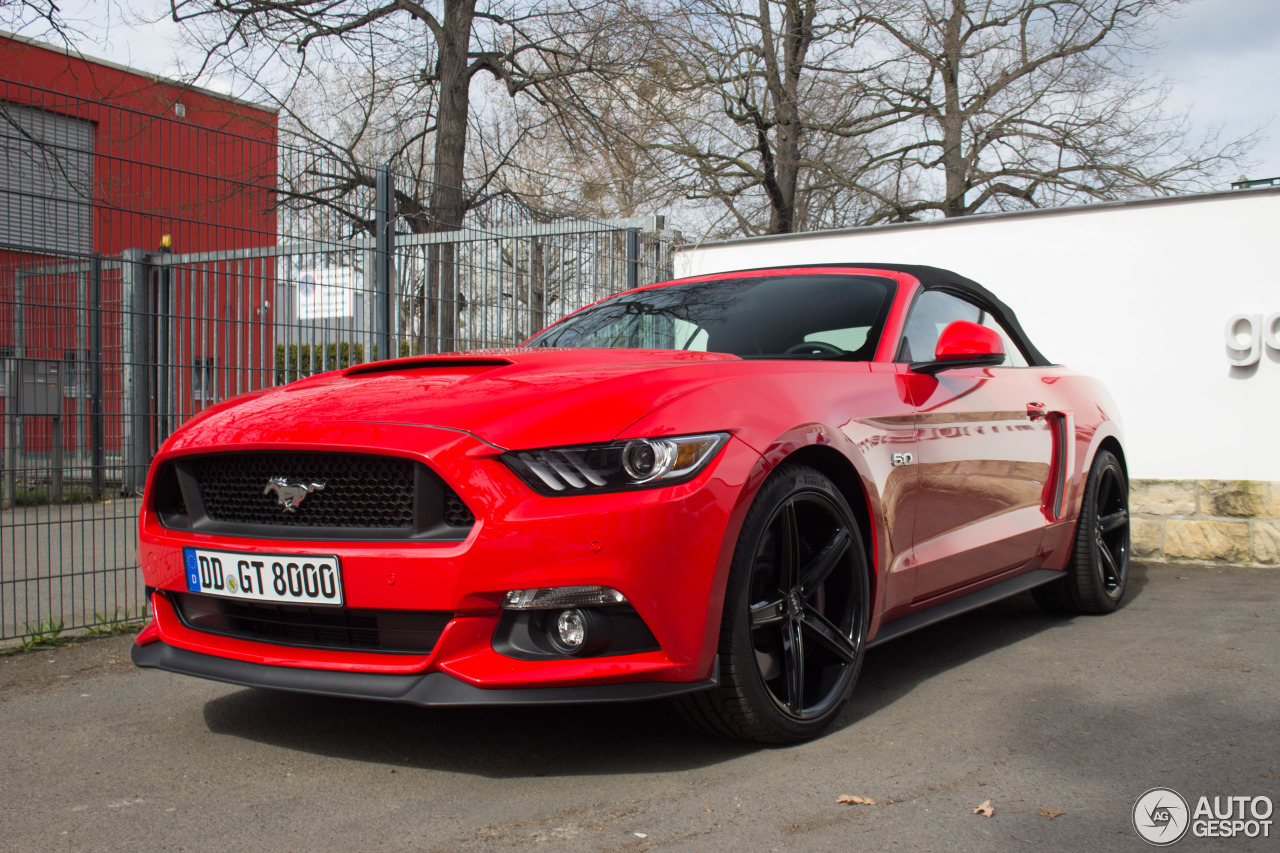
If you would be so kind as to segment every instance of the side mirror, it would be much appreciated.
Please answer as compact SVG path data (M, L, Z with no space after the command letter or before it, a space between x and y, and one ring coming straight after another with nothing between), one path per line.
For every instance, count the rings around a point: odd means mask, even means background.
M954 321L945 328L939 337L936 347L934 360L909 364L909 369L916 373L935 374L946 369L966 367L988 367L1000 365L1005 361L1005 352L1002 339L996 331L978 324L967 321Z

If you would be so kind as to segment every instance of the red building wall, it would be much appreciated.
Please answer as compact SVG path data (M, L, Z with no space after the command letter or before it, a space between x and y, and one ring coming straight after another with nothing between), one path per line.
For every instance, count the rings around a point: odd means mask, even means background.
M129 248L157 249L162 234L172 234L174 252L197 252L273 244L276 225L273 194L276 185L278 122L273 110L27 42L0 36L0 99L90 121L96 125L94 165L95 194L94 251L111 256Z
M104 400L108 450L121 447L121 366L130 358L121 335L124 313L118 257L129 248L156 253L167 234L175 255L274 246L276 238L277 115L269 109L20 39L0 36L0 101L42 112L92 123L92 187L69 208L75 215L53 217L52 228L78 228L88 221L93 232L72 249L0 244L0 352L58 361L88 345L91 323L101 323ZM171 318L170 379L178 412L196 411L216 396L191 394L189 364L216 355L219 367L238 370L238 363L252 365L272 352L270 300L274 277L271 264L258 262L254 279L239 284L235 298L211 299L199 290L203 282L175 274L172 281L189 281L185 304L201 305L201 315L178 313ZM88 400L84 383L70 383L64 402L64 443L70 448L85 447ZM23 418L24 445L28 454L48 448L49 432L46 419ZM89 306L86 262L92 253L104 259L100 304ZM233 323L244 320L230 315L251 300L262 308L251 318L262 334L230 334ZM12 204L0 207L0 216L16 215ZM201 353L190 342L201 341Z

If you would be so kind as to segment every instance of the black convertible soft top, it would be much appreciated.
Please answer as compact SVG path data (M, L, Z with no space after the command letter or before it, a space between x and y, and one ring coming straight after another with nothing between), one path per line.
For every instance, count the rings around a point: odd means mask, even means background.
M949 270L930 266L895 263L813 263L754 269L743 272L765 271L771 269L802 269L806 267L838 268L843 267L884 270L907 273L918 279L925 288L955 291L978 302L997 318L1016 340L1031 365L1038 366L1047 366L1051 364L1030 341L1013 311L986 288L974 281Z
M949 270L930 266L918 265L868 263L855 265L875 269L884 269L909 273L914 276L928 289L954 290L974 297L986 307L1006 328L1021 346L1030 364L1037 366L1046 366L1051 364L1029 339L1013 311L986 288L974 281Z

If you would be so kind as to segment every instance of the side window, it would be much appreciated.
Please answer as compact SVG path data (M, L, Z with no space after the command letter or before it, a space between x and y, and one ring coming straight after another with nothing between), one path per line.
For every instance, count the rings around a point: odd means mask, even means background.
M858 326L844 329L835 329L818 332L809 333L804 336L804 342L823 342L835 345L848 352L853 352L858 350L866 344L870 326Z
M1001 336L1004 345L1006 356L1006 360L1002 366L1009 367L1027 367L1029 364L1006 329L990 314L984 311L981 322L982 325L995 331Z
M933 358L939 336L944 328L956 319L978 323L997 332L1003 341L1006 357L1003 367L1027 367L1028 363L1009 333L991 314L979 307L945 291L932 290L923 292L916 298L908 316L897 361L925 361Z
M907 318L897 360L905 362L931 360L935 354L938 338L947 325L958 320L980 322L983 312L977 307L947 292L935 290L921 292L916 298Z

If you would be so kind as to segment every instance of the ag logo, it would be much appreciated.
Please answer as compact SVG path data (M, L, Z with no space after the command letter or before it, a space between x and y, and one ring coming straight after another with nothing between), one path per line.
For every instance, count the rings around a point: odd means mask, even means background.
M1190 814L1186 800L1178 793L1169 788L1157 787L1149 790L1140 796L1134 804L1132 818L1135 829L1144 840L1156 846L1168 846L1180 840L1188 832Z

